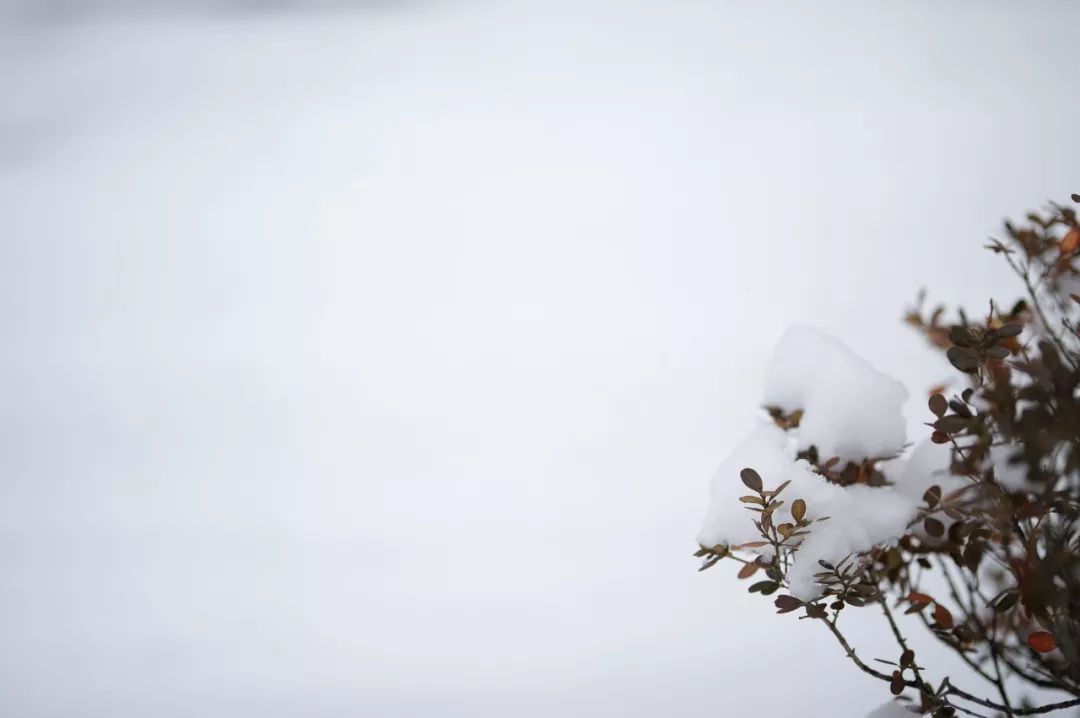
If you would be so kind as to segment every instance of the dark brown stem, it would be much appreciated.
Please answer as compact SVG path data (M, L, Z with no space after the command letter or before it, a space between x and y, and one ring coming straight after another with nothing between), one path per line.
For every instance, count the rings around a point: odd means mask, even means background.
M1003 705L984 699L979 698L948 683L945 691L949 694L979 705L1001 711L1011 711L1013 715L1020 716L1044 714L1080 705L1080 699L1076 699L1030 708L1010 709Z
M1012 259L1006 251L1004 256L1008 264L1023 282L1036 312L1046 331L1051 339L1074 369L1078 368L1072 356L1050 323L1042 307L1030 278L1028 269L1022 270Z
M894 636L902 651L908 651L909 647L895 620L893 615L887 604L886 598L883 595L879 602L886 617ZM915 676L915 681L920 689L925 685L919 669L913 660L911 668ZM903 670L903 665L900 670Z
M854 650L850 645L834 623L826 619L819 619L826 625L836 638L850 659L864 672L880 680L887 682L892 682L892 676L883 673L872 668L864 663L857 656ZM909 687L917 688L918 684L913 681L904 680L904 684Z

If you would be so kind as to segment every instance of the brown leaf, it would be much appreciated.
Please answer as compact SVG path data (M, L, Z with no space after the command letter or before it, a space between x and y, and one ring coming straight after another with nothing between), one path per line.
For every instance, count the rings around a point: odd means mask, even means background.
M947 433L955 433L965 430L972 422L970 419L954 414L942 418L934 422L934 429Z
M774 604L778 609L777 613L785 613L796 610L804 605L802 601L790 595L780 595L774 600Z
M744 468L740 473L741 480L747 487L754 491L759 492L763 489L763 483L761 477L753 468Z
M940 502L942 494L941 488L937 485L933 485L924 492L923 499L930 507L934 507Z
M905 685L903 678L900 671L893 671L890 683L890 692L894 695L898 695L903 692Z
M954 621L952 615L949 610L940 604L936 604L934 610L934 617L938 625L943 629L948 630L952 628L954 624Z
M796 499L791 506L791 514L796 522L800 522L805 517L806 505L804 499Z
M968 373L973 373L982 363L979 354L974 349L957 346L953 346L948 349L946 353L948 359L953 366L961 371Z
M931 395L928 401L928 409L939 418L945 415L948 409L948 403L944 396L940 393L936 393Z
M1062 255L1068 255L1074 253L1080 245L1080 229L1074 227L1063 237L1059 243L1059 250Z
M755 574L760 567L755 563L749 563L742 566L737 575L737 579L745 579L750 577Z

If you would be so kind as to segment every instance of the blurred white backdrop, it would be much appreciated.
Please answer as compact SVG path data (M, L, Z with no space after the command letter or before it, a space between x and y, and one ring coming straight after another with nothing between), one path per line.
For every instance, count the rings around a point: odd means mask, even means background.
M925 390L951 373L898 319L919 288L980 308L1008 275L980 246L1002 217L1080 190L1080 109L1073 77L1078 5L1061 2L766 3L680 2L127 3L9 2L0 7L0 418L0 714L14 716L743 716L756 707L819 716L860 716L889 696L882 686L853 672L826 636L748 596L725 567L697 575L693 540L707 503L707 478L756 413L762 361L787 324L806 321L830 330L912 390L908 414L917 440ZM867 624L863 655L888 652Z

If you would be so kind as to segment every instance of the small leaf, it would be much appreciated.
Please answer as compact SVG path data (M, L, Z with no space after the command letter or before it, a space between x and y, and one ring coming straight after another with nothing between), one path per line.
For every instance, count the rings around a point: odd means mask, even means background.
M802 499L796 499L791 506L791 514L796 522L801 522L805 515L806 507L805 501Z
M907 649L901 654L900 661L900 665L904 667L910 667L915 665L914 661L915 655L913 650Z
M1052 634L1044 631L1038 631L1029 635L1027 639L1028 645L1036 651L1042 653L1048 653L1054 650L1057 646L1056 640Z
M934 616L935 620L940 627L945 630L952 629L954 622L951 612L946 608L940 604L936 604L934 610Z
M931 507L935 506L940 502L942 493L940 486L934 485L927 489L923 496L923 500Z
M995 330L996 335L1003 338L1015 337L1021 334L1023 328L1021 324L1015 323L1009 323Z
M890 684L890 691L894 696L902 693L905 687L905 683L900 671L894 671L892 674Z
M953 366L959 370L968 373L972 373L977 370L982 363L978 353L974 349L955 346L949 348L946 353L948 359Z
M946 413L948 407L948 403L944 396L939 393L935 393L928 399L928 406L931 412L940 418Z
M1019 594L1015 592L1007 592L993 605L994 611L1000 613L1006 612L1016 604L1019 599Z
M761 492L764 485L760 476L753 468L744 468L740 473L741 480L747 487L756 492Z
M1059 244L1059 250L1062 255L1073 254L1080 245L1080 229L1074 227L1062 238Z
M929 535L938 538L944 535L945 529L942 522L934 518L929 517L924 520L924 528Z
M928 595L917 592L911 592L905 599L912 603L923 604L932 603L934 599Z
M759 566L755 563L747 563L741 567L737 575L737 579L745 579L750 577L759 570Z
M764 595L768 595L778 590L779 584L770 580L765 581L760 581L750 586L748 590L750 593L759 592Z
M955 325L949 329L949 340L958 347L971 347L977 342L969 330L965 327L960 325Z
M795 597L788 595L780 595L774 601L774 605L779 609L776 613L785 613L793 611L803 606L803 602Z
M973 571L977 570L984 552L984 546L980 543L977 542L973 543L969 543L961 556L966 567Z
M940 431L934 431L931 436L931 441L936 444L942 444L947 443L951 440L947 433Z
M761 497L757 496L748 495L740 497L740 501L744 503L752 503L761 505L765 505L765 501Z
M950 434L962 431L970 425L971 420L961 416L955 415L950 415L937 420L934 424L934 428L940 431Z

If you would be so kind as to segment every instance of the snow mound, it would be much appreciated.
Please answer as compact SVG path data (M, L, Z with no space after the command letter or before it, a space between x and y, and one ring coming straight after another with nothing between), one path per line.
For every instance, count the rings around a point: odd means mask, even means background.
M949 449L924 440L905 461L894 461L885 475L895 484L879 488L864 485L842 486L828 481L806 461L797 458L798 452L811 444L818 445L821 457L840 456L856 460L899 453L905 442L904 421L899 409L907 394L902 385L876 370L834 338L808 327L797 327L784 334L769 365L766 393L767 404L781 407L786 413L801 408L805 413L799 429L789 433L770 422L756 425L715 472L711 482L711 505L698 536L699 544L708 547L719 545L735 546L762 539L753 524L755 516L739 498L751 493L742 483L739 472L748 467L758 471L768 491L790 482L779 498L785 502L773 515L774 524L794 521L789 510L796 499L804 499L807 521L827 517L826 521L812 523L787 572L791 594L808 601L821 595L813 575L821 571L819 560L836 564L846 557L898 539L916 516L927 488L936 484L946 493L960 486L963 479L949 475ZM768 546L755 549L765 554L773 550Z
M868 714L865 718L911 718L917 714L904 704L895 701L891 701L882 705Z
M805 326L794 326L786 331L778 343L766 369L764 404L778 407L788 413L801 409L804 413L798 431L800 449L815 445L822 460L835 456L849 460L891 456L902 450L905 440L905 422L900 408L909 395L902 384L877 370L839 341L821 330Z

